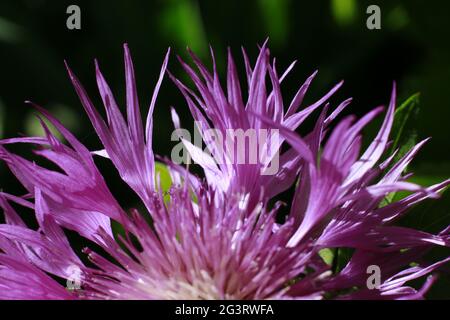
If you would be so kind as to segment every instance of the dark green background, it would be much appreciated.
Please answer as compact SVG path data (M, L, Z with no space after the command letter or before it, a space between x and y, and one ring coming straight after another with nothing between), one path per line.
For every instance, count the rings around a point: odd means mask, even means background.
M189 46L204 59L208 59L208 44L214 48L221 73L225 70L225 55L227 46L231 47L239 66L243 69L239 46L246 47L253 62L257 54L257 45L268 36L272 54L277 57L279 68L283 68L296 58L300 62L284 83L284 97L287 102L304 79L318 68L319 73L308 95L307 101L317 98L338 81L344 79L346 84L332 100L333 105L348 97L354 97L354 101L348 111L360 115L374 107L388 102L392 81L397 81L399 102L420 91L420 113L415 116L413 126L419 138L433 136L432 140L423 150L413 166L421 182L428 184L450 176L449 129L450 105L450 1L368 1L344 0L296 1L292 0L218 1L163 0L157 1L96 1L2 0L0 4L0 137L11 137L21 133L34 134L37 129L32 110L22 102L29 99L50 109L90 148L99 148L100 144L72 88L63 64L65 58L79 77L101 110L100 101L96 88L93 59L98 58L104 74L115 92L117 101L124 104L124 82L122 44L128 42L133 55L142 111L148 105L165 51L171 46L174 53L186 57L185 47ZM182 117L187 128L192 129L186 106L174 85L165 79L155 110L154 150L158 153L168 155L173 144L170 140L172 126L169 116L169 106L174 105ZM125 206L135 205L136 200L124 186L118 182L113 170L107 170L106 177L114 193ZM379 4L382 14L382 29L371 31L366 28L366 9L369 4ZM66 7L74 3L81 7L81 30L67 30L66 25ZM1 188L9 192L19 194L23 192L2 163L0 169ZM449 223L447 201L437 217L441 226ZM169 69L182 78L179 65L172 54ZM112 169L109 164L100 160L100 166Z

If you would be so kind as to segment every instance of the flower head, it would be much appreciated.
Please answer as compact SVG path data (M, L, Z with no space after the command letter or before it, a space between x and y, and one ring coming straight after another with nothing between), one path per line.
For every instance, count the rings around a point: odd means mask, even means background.
M183 138L183 142L193 160L203 167L206 179L198 177L179 165L166 160L173 184L167 196L161 190L152 147L152 114L168 62L167 52L149 108L145 128L142 124L130 52L125 44L125 59L127 118L123 116L96 62L97 83L107 115L107 123L103 120L73 72L68 68L71 80L105 149L91 152L43 108L35 105L38 111L57 128L68 144L60 142L41 119L46 136L5 139L0 141L0 156L28 192L21 197L0 192L0 202L6 221L0 228L0 299L317 299L324 298L421 299L436 278L431 275L421 289L415 289L407 285L408 281L430 274L450 259L427 264L420 259L432 246L449 246L450 227L436 235L392 224L412 206L426 198L434 198L449 184L450 180L425 188L409 182L403 171L426 141L420 142L394 164L393 156L382 159L387 150L395 109L395 86L381 129L365 151L361 151L362 129L384 109L378 107L359 119L349 115L332 126L335 119L351 100L345 100L329 114L328 98L343 84L341 82L315 103L301 110L302 100L316 72L301 86L287 109L284 105L280 85L293 65L279 77L265 43L253 68L244 52L249 97L245 103L232 55L228 55L227 91L222 89L215 65L212 73L192 54L200 75L181 60L182 65L196 86L197 93L169 74L183 95L208 147L209 154ZM124 210L110 191L93 159L95 155L109 158L117 170L121 179L138 195L146 211ZM270 138L279 134L280 139L263 139L259 136L255 141L263 150L253 163L248 163L253 151L251 144L241 145L242 163L233 161L235 142L222 145L205 134L212 127L227 136L227 130L268 130ZM36 154L54 163L59 169L46 168L8 151L8 144L29 143L39 146ZM353 255L339 271L321 258L321 251L352 247ZM270 201L289 188L296 189L287 216L281 219L278 215L281 203ZM295 131L309 115L321 107L321 112L313 131L301 138ZM74 231L91 243L82 253L74 250L65 234L65 229ZM33 210L38 224L37 230L28 227L12 203ZM381 283L374 288L367 286L367 267L375 267L382 271ZM381 206L385 195L397 191L409 191L409 195L396 202ZM271 174L266 174L270 164L279 154L279 167ZM113 232L111 220L121 225L124 233ZM175 126L180 127L179 116L172 110ZM291 147L281 153L283 143ZM70 290L64 288L65 279Z

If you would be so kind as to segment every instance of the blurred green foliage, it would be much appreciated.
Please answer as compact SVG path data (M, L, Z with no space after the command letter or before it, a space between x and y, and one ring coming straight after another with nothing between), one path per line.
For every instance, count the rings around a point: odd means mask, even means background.
M194 51L201 55L206 54L207 48L205 34L198 5L195 1L183 0L168 0L165 7L162 11L159 17L159 23L163 32L165 37L172 39L176 42L177 46L182 48L188 46Z

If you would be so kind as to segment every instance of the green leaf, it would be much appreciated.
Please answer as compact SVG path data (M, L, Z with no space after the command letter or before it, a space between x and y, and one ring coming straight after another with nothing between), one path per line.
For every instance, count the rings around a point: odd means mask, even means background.
M395 150L398 150L390 166L386 170L386 172L406 154L410 150L417 144L417 133L414 127L414 121L418 114L419 110L419 101L420 93L415 93L407 99L399 106L395 112L393 125L391 135L393 139L393 143L389 155L393 154ZM387 195L380 204L380 208L394 201L394 199L398 199L397 194L394 192Z
M334 249L326 248L319 250L319 255L327 265L331 266L333 262L334 258Z
M164 202L166 203L170 201L170 196L168 193L172 185L171 177L168 169L164 164L159 162L155 162L155 178L159 175L159 179L160 183L159 186L157 184L157 188L160 186L162 191L164 195ZM114 220L111 220L111 226L115 239L118 239L118 235L120 235L126 239L126 233L125 229L122 224ZM144 216L150 225L152 221L149 215L144 215ZM124 250L128 251L125 246L121 246Z
M169 193L168 193L172 185L172 181L168 168L163 164L159 162L155 162L155 172L157 177L159 175L161 189L164 195L164 199L165 203L169 202L170 201L170 197Z
M419 103L420 93L415 93L403 102L396 110L392 130L392 135L393 139L392 152L402 145L407 141L411 140L411 133L408 125L419 112Z
M410 150L415 146L417 141L416 136L415 134L412 134L406 142L400 148L398 152L394 158L393 163L386 170L386 172L396 163ZM382 207L396 200L398 200L404 197L404 196L408 194L409 193L401 192L392 192L387 195L383 200L380 205L380 207ZM399 194L403 195L399 198L398 196ZM410 180L410 182L414 182L412 181Z
M441 182L444 181L447 177L439 175L433 175L429 174L431 175L415 175L408 179L408 182L414 183L425 187L433 185ZM390 202L394 202L398 201L411 194L410 192L405 191L401 191L388 196L390 196ZM441 200L436 200L439 201Z
M414 206L399 222L400 225L432 233L437 233L441 231L449 225L450 225L450 193L449 188L447 188L441 192L441 197L438 199L428 199ZM423 181L424 181L424 178L418 178Z
M333 261L332 267L333 273L339 273L347 264L350 260L353 254L354 250L353 248L346 248L342 247L344 248L337 248L335 251L335 255Z
M353 255L354 249L350 248L346 248L342 247L343 248L324 248L319 251L319 255L326 264L330 266L333 273L339 273L347 264Z

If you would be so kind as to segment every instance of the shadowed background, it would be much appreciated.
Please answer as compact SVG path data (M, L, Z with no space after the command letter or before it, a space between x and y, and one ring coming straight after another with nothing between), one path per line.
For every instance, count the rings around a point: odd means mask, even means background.
M41 133L34 111L22 101L31 100L50 110L90 149L100 149L100 143L70 83L63 64L65 58L86 88L98 109L102 109L96 86L93 59L97 58L119 104L124 107L125 95L122 44L128 42L133 57L142 112L146 112L167 46L173 47L169 69L185 80L174 54L187 58L186 45L191 48L209 65L209 44L214 48L219 70L224 75L226 50L230 45L242 77L243 67L239 46L245 46L253 63L256 59L257 47L268 36L272 55L276 57L279 69L285 68L297 58L299 62L283 84L283 99L288 103L298 87L314 70L320 69L305 102L316 100L342 78L345 86L331 100L333 107L348 96L355 99L346 112L360 115L388 101L393 79L398 83L398 103L420 91L420 111L415 112L408 133L419 139L430 136L434 137L422 151L412 166L422 184L431 184L450 176L449 130L450 98L448 87L450 83L450 23L448 17L449 1L375 1L338 0L304 1L285 0L223 1L168 0L152 1L90 1L4 0L0 3L0 139L20 134L35 135ZM170 155L172 126L168 106L175 106L186 128L192 130L193 124L181 95L166 77L158 99L154 116L154 151L159 154ZM119 180L108 161L98 160L112 190L124 206L135 206L137 199ZM428 207L421 212L434 211L433 228L450 224L448 196L437 208ZM382 30L366 29L366 7L371 4L379 4L382 15ZM0 187L11 193L20 195L23 191L4 165L0 164ZM81 30L67 30L66 25L66 7L75 3L81 7ZM435 297L450 297L449 282L441 281L431 294ZM412 222L427 228L423 216ZM366 131L372 135L377 123Z

